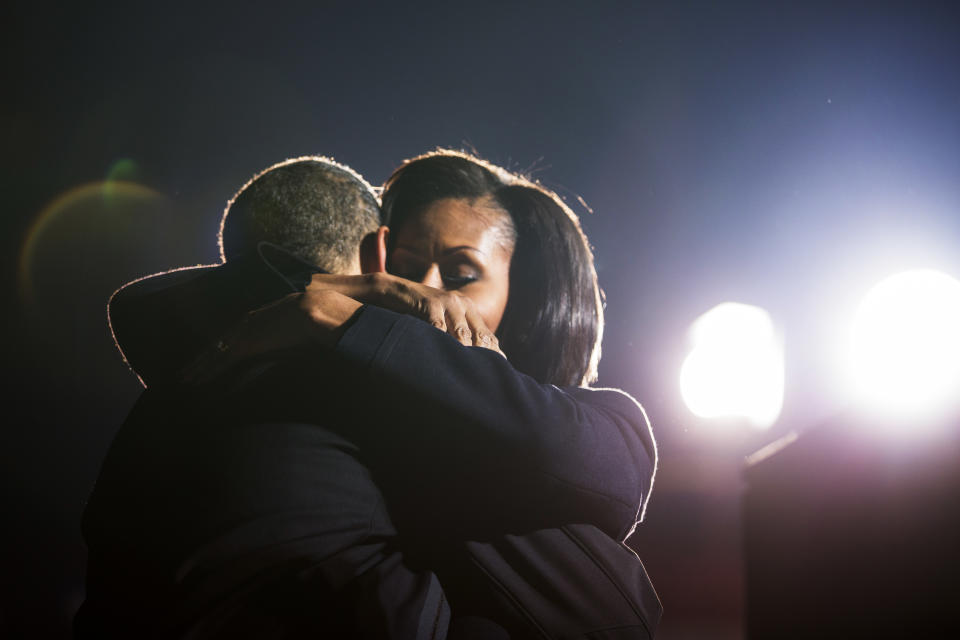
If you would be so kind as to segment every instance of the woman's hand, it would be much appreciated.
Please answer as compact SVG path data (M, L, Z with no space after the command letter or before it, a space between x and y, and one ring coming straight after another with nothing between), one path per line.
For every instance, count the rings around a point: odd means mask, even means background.
M374 273L360 276L347 276L328 274L315 274L304 295L332 290L359 301L417 317L448 333L466 346L478 346L501 353L496 335L490 331L477 311L472 300L456 292L445 291L384 273Z

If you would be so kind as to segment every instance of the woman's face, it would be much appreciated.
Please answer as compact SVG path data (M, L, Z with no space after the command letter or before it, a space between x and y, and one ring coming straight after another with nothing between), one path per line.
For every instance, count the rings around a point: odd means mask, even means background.
M509 215L488 198L473 200L449 198L433 202L417 215L410 218L395 233L394 249L389 257L389 272L437 288L457 291L470 298L489 329L496 332L503 315L509 294L509 270L514 244L512 225Z

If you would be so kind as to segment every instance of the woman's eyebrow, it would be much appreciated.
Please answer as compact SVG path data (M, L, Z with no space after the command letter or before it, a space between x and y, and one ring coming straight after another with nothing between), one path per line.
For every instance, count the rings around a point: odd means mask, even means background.
M487 255L484 251L476 247L469 245L460 245L448 248L442 251L441 255L446 256L456 253L460 251L470 251L478 253L482 255Z

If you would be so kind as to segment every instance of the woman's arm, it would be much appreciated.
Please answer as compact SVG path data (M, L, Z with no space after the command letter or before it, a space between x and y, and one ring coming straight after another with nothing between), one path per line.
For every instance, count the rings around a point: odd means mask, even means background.
M390 446L414 452L421 461L474 477L476 489L497 499L510 502L513 510L525 503L542 514L554 509L560 519L579 516L583 522L592 522L615 538L624 539L641 516L651 489L657 461L656 445L644 411L630 395L614 389L562 388L540 383L516 370L503 358L488 350L467 347L415 319L370 306L363 308L338 343L334 351L361 368L373 402L385 408L381 420L358 421L354 426L365 447L381 448L388 456Z

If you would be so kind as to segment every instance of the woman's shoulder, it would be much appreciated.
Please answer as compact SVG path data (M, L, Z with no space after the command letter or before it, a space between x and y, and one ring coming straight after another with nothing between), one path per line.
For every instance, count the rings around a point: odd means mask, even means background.
M566 389L578 402L591 404L595 412L606 416L606 421L617 426L617 430L626 442L642 443L642 447L652 464L651 471L655 472L658 456L656 439L646 411L634 397L622 389L602 387L577 387Z
M581 386L579 387L565 387L565 391L580 401L587 402L600 408L605 408L619 413L626 417L631 417L649 427L649 419L642 405L630 394L622 389L611 387L591 387Z

